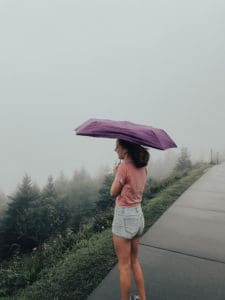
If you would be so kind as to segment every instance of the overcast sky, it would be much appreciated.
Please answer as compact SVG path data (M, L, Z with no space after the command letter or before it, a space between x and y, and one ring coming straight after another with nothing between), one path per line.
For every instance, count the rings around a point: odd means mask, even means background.
M208 160L211 147L222 154L225 149L225 0L156 0L152 1L148 0L85 0L37 0L0 0L0 190L6 193L12 192L21 181L26 171L40 187L51 173L56 178L62 170L66 176L71 177L75 169L84 167L93 174L103 165L113 166L116 159L114 148L114 140L98 139L75 136L73 130L88 118L101 118L131 121L165 129L180 147L188 146L193 158L203 157ZM163 157L165 152L153 150L154 155Z

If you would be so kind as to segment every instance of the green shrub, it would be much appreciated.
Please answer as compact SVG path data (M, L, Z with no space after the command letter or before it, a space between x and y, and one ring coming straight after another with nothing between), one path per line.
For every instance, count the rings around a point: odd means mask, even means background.
M111 234L111 230L107 230L99 234L94 235L88 240L81 240L79 243L79 247L72 251L50 270L48 274L21 293L18 299L23 299L23 297L35 299L85 299L95 287L99 284L116 262L115 254L114 253Z
M94 217L94 221L92 227L93 232L101 232L106 229L110 227L111 227L112 222L113 218L113 210L112 208L108 208L103 214L103 212L97 213Z

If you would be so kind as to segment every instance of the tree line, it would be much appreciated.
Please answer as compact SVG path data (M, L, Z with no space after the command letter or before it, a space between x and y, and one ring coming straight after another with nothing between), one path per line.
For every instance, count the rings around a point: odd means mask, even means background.
M8 260L13 256L31 252L53 236L62 235L69 229L76 233L88 222L92 221L92 228L93 232L99 232L110 226L112 221L114 204L115 200L109 195L109 190L114 177L112 173L105 174L103 178L92 178L84 169L75 172L71 180L66 179L62 174L58 179L54 181L52 176L49 177L46 185L41 190L37 185L33 184L31 178L26 174L15 192L10 198L6 208L0 219L0 260ZM183 148L177 161L174 170L179 171L183 171L191 168L191 161L187 148ZM146 192L151 199L150 194L154 192L154 180L148 177Z

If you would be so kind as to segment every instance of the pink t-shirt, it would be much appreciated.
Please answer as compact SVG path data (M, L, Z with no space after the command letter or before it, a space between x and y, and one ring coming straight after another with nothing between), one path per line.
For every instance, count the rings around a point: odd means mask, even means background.
M116 173L115 180L119 181L122 185L123 186L120 194L117 196L116 201L116 205L122 207L130 207L134 206L138 204L142 201L142 197L144 190L146 182L147 175L147 171L146 167L137 168L134 165L131 161L125 161L119 165Z

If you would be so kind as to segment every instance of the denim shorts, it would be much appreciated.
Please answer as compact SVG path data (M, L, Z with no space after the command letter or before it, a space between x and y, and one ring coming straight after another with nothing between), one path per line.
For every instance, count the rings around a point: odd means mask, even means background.
M123 207L115 206L114 212L114 216L112 226L112 233L116 235L127 239L131 239L137 236L141 236L143 232L144 228L144 217L140 203L136 206L132 207Z

